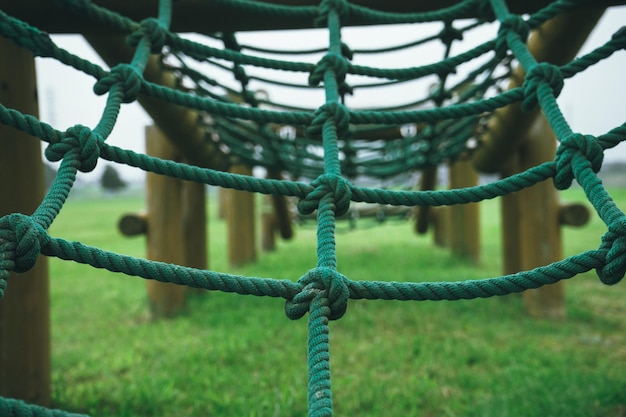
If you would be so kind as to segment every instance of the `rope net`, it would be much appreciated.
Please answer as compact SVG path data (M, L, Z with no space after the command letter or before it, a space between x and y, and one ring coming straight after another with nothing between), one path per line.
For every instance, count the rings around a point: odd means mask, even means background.
M346 312L349 299L411 300L415 301L472 299L515 293L568 279L593 269L604 284L617 284L626 272L626 217L609 196L596 174L601 169L604 151L626 139L626 123L597 137L573 132L555 100L567 79L626 47L626 31L622 28L600 47L561 66L536 61L525 43L529 32L550 19L584 3L576 0L557 0L528 16L511 14L504 0L465 0L447 8L423 13L398 13L377 11L342 0L322 0L318 6L284 6L241 0L212 2L236 11L251 10L262 18L274 17L308 19L327 32L327 45L305 50L279 50L239 42L235 32L218 32L200 41L171 32L172 0L160 0L158 16L138 22L86 0L59 0L78 19L89 19L125 35L134 52L132 60L106 69L58 47L46 33L0 11L0 35L38 56L55 59L94 78L94 93L108 97L100 120L94 128L78 125L62 131L35 118L0 104L0 121L46 142L45 158L62 162L51 188L32 216L16 213L0 218L0 295L4 295L9 273L29 271L41 254L143 278L217 291L284 298L286 315L293 320L308 315L308 404L310 416L332 415L328 320L339 320ZM219 187L297 198L300 214L317 213L317 263L297 281L242 276L139 259L50 236L47 231L65 203L79 172L91 172L101 158L147 171ZM335 221L355 202L407 206L437 206L463 204L503 196L549 179L561 191L577 180L607 229L598 248L536 269L493 278L455 282L396 282L349 279L337 269L335 250ZM555 159L501 180L470 188L438 191L408 191L356 186L366 178L388 179L467 156L478 145L490 113L513 104L521 104L524 111L541 108L559 143ZM203 145L212 160L200 166L155 158L110 145L106 143L124 103L134 102L139 96L190 108L198 113L198 123L206 132ZM356 21L367 25L439 22L439 31L411 42L386 47L352 50L342 39L342 27ZM436 41L443 55L436 62L404 67L379 68L355 63L359 57L408 49ZM362 92L397 87L406 89L418 80L427 84L425 95L407 103L397 102L377 108L349 104ZM235 162L289 173L289 180L265 179L227 173L222 170ZM499 29L493 38L465 50L456 48L465 35L477 27L495 22ZM161 69L174 75L178 81L177 89L147 81L143 70L156 55ZM318 98L292 103L270 99L272 88L289 88ZM505 89L502 82L510 76L512 64L518 65L527 73L520 87ZM29 405L13 400L2 400L0 407L18 416ZM232 75L229 83L218 81L214 74L221 71ZM43 408L31 407L31 415L47 415Z

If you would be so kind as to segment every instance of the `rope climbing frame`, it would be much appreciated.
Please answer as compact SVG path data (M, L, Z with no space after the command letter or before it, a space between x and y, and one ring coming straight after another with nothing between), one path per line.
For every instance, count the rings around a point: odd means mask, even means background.
M344 0L329 0L296 6L259 2L214 0L206 3L229 13L244 13L299 24L325 28L329 40L317 62L284 61L242 52L241 47L223 28L220 37L226 47L216 48L187 39L175 33L176 9L201 2L160 0L158 10L150 16L135 17L122 11L141 2L120 2L120 9L108 9L88 0L60 0L40 7L78 17L76 28L85 25L125 34L133 56L106 69L59 48L44 30L60 31L50 13L40 27L25 22L25 2L0 2L0 35L34 56L53 58L94 78L94 92L108 98L100 120L94 128L78 125L62 130L40 121L36 115L5 100L0 107L0 122L46 143L45 158L62 162L51 189L28 214L20 214L21 207L0 218L0 296L19 300L20 274L40 267L39 255L55 257L150 280L245 295L277 297L285 299L285 314L294 321L308 315L308 405L310 417L333 415L330 361L329 320L339 320L349 312L349 299L422 301L472 299L521 292L555 283L594 269L602 282L609 285L620 283L626 271L626 216L615 204L596 175L602 166L604 151L625 140L626 130L624 123L597 137L573 131L555 101L568 78L626 48L626 33L623 29L591 53L560 64L537 61L525 44L529 32L556 16L591 3L579 1L532 2L525 18L502 0L467 0L424 11L404 12L375 10ZM229 189L297 198L300 214L317 213L317 263L295 280L241 276L130 257L51 236L47 231L63 207L79 172L92 172L100 159L135 166L148 172ZM531 269L498 277L456 282L390 282L374 277L347 277L336 263L335 219L347 212L352 202L406 206L452 206L508 195L550 179L558 190L567 189L576 179L607 229L598 248ZM484 185L452 190L409 191L357 186L359 177L369 174L387 178L408 170L418 170L455 159L467 153L466 142L488 115L517 103L524 112L540 108L559 144L554 157L506 178ZM227 153L294 174L297 179L262 179L130 152L106 143L123 105L145 97L213 118L207 126ZM353 64L351 49L342 40L342 29L349 24L372 25L442 21L440 37L446 54L436 63L397 68L377 68ZM308 75L308 87L322 90L324 99L300 109L264 108L250 92L248 68L257 66ZM397 83L433 75L437 84L415 108L360 109L347 106L345 96L371 86L351 85L354 76ZM229 101L212 89L210 76L196 72L190 62L199 61L213 65L213 60L228 61L246 105ZM496 21L500 28L495 38L457 55L450 47L462 37L454 22L471 15L481 22ZM147 72L156 55L169 53L176 63L172 71L195 80L204 90L187 91L149 81ZM382 144L351 138L369 127L409 125L418 126L415 135ZM502 92L497 88L503 78L496 69L505 70L515 60L525 74L521 85ZM485 56L485 64L474 69L469 84L450 85L458 65ZM41 409L3 398L1 407L15 413L42 413ZM272 126L295 126L304 134L291 139L275 135ZM34 284L42 294L47 292L44 282ZM202 139L202 147L216 144ZM33 6L33 16L42 11Z

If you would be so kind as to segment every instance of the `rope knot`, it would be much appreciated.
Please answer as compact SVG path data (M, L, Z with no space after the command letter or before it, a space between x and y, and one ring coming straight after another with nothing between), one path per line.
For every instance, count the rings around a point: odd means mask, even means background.
M346 277L335 270L327 267L318 267L307 272L298 282L303 286L301 291L290 300L286 300L285 311L288 318L296 320L302 317L309 311L312 300L319 294L323 294L328 298L330 311L329 320L336 320L342 317L346 311L350 293L347 283L348 281Z
M597 173L601 168L604 154L602 146L594 136L575 133L565 138L558 147L555 158L557 172L554 178L555 187L560 190L568 189L575 177L574 170L574 164L581 163L574 160L576 155L580 155L590 162L592 170Z
M61 141L48 145L45 151L45 156L49 161L54 162L63 159L68 152L74 149L78 150L80 163L79 170L83 172L89 172L93 171L97 164L100 154L100 149L104 139L99 135L86 126L80 125L76 125L66 130Z
M48 237L46 232L43 227L29 216L19 213L15 213L0 218L0 245L3 249L4 253L0 255L0 259L13 258L13 271L20 273L28 271L35 265L37 258L41 252L41 248L46 244Z
M442 42L446 45L450 45L456 40L463 40L463 32L453 26L451 22L446 22L443 30L439 33L439 37Z
M254 107L258 107L259 103L257 97L254 92L250 91L251 90L244 89L242 92L242 96L244 99L244 101Z
M158 19L154 18L147 18L141 21L139 28L128 36L127 41L128 45L136 48L142 38L147 37L150 43L152 54L160 53L167 40L168 32L165 27L162 26Z
M600 249L608 249L605 264L596 270L601 282L607 285L613 285L620 282L626 274L626 218L623 217L609 225L609 231L603 237Z
M335 11L338 15L342 23L346 20L349 14L350 8L349 3L345 0L322 0L319 7L319 13L317 17L314 22L317 27L325 26L327 24L328 16L331 11Z
M341 52L342 56L349 60L352 60L353 58L353 52L347 43L341 42Z
M323 78L326 70L332 70L336 76L338 84L342 83L345 79L348 69L348 64L346 59L341 55L334 53L327 53L317 64L309 76L308 82L310 86L317 86Z
M325 123L330 120L334 121L337 131L338 138L343 139L347 137L349 133L350 112L342 103L326 103L317 109L313 116L313 119L306 131L307 136L312 137L318 137L322 135L323 128Z
M233 69L233 72L235 79L239 81L243 86L247 86L249 82L249 78L246 73L245 69L240 65L235 65Z
M563 77L560 69L558 66L544 62L542 62L533 67L528 73L523 84L523 90L524 98L521 105L523 111L530 111L538 104L538 89L542 82L546 82L550 85L555 97L558 97L564 85Z
M297 206L300 213L304 215L310 214L319 208L320 202L322 198L330 193L332 195L335 206L335 216L341 216L347 213L350 207L351 195L351 186L350 182L341 176L329 174L322 174L310 184L315 188L304 199L299 201Z
M507 38L509 33L514 33L518 35L522 42L526 42L530 31L527 23L521 16L515 15L510 15L501 21L496 40L495 45L496 56L502 58L506 55L508 48Z
M143 77L141 73L130 64L118 64L110 70L109 74L98 81L94 86L93 91L98 95L102 95L108 92L114 85L121 84L124 92L123 101L125 103L129 103L135 101L141 89L143 81Z

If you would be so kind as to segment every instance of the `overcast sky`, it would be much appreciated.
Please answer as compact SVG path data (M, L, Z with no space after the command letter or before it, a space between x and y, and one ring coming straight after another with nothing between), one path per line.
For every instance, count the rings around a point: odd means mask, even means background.
M597 135L626 122L626 51L622 50L607 60L568 80L558 100L563 112L575 131ZM105 99L94 94L92 89L94 82L92 78L50 59L37 59L38 81L40 96L40 118L61 131L73 125L78 124L95 127L105 106ZM137 103L124 104L116 126L107 143L139 152L145 152L143 128L152 122ZM392 45L397 43L397 39L415 40L415 26L387 27L383 30L364 28L344 31L344 41L352 48ZM287 36L283 34L262 33L258 34L244 34L238 38L241 43L248 42L266 45L279 45L287 49L291 47L306 47L307 40L311 40L311 46L324 46L325 35L318 39L311 35L292 33ZM585 53L606 42L626 21L626 7L610 8L583 47L581 53ZM61 47L77 55L106 67L99 57L80 36L56 35L52 38ZM626 160L626 143L606 152L605 161ZM141 178L142 172L131 168L119 167L125 179ZM105 162L101 161L95 173L82 178L92 181L97 179ZM402 67L416 65L415 63L402 63L399 56L390 61L393 66ZM313 107L320 106L321 102L307 105ZM433 60L426 60L419 64L427 64ZM407 94L406 103L412 98ZM419 96L423 97L424 93L420 91ZM285 39L290 39L286 46ZM377 98L382 97L379 91Z

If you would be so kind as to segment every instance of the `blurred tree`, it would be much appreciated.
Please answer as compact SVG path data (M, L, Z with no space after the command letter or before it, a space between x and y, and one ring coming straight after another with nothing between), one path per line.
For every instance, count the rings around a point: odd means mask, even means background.
M127 184L120 176L116 168L110 165L106 165L103 173L100 180L101 185L104 190L110 192L115 192L119 191L127 186Z

